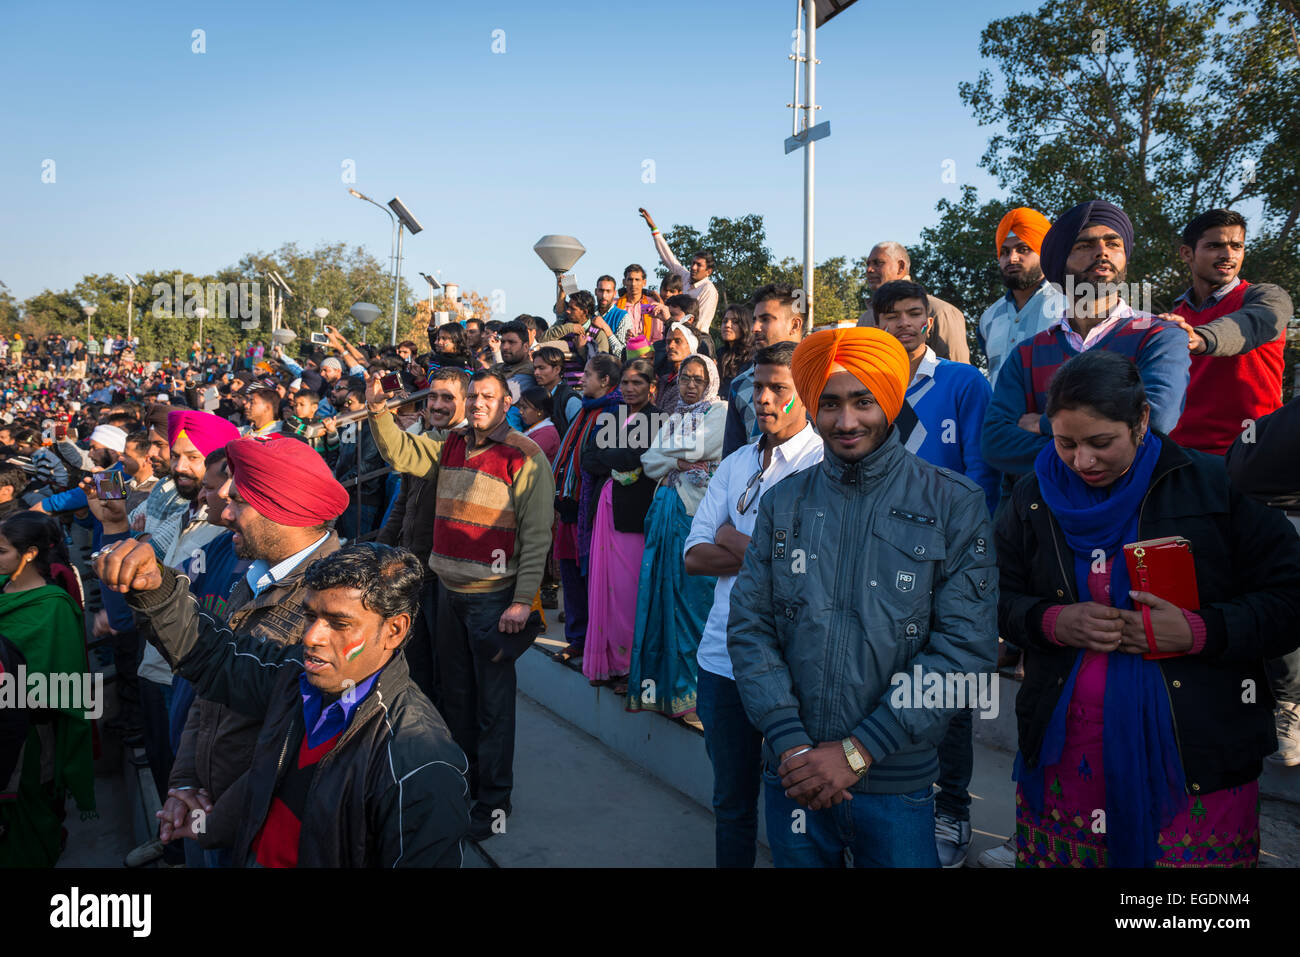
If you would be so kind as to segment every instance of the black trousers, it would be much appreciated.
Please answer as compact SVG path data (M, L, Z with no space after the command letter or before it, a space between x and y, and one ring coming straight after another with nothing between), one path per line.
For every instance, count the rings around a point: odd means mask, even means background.
M404 651L412 680L433 703L439 712L443 713L442 696L438 681L438 659L436 649L438 626L437 616L439 583L436 577L427 573L421 588L418 611L412 625L412 632L405 646Z
M437 658L443 706L441 710L454 739L468 757L470 794L479 804L494 810L508 806L513 784L516 707L516 677L513 659L493 664L491 660L498 650L488 638L497 631L500 617L513 601L513 586L485 594L469 594L452 591L438 584L438 615Z

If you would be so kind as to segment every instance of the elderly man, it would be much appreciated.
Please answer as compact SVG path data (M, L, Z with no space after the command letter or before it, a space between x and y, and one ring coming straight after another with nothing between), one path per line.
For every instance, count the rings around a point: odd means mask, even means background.
M970 362L969 346L966 333L966 319L959 308L932 295L928 297L932 321L931 330L927 343L939 358L966 363ZM867 288L872 295L885 283L898 280L914 281L910 274L910 257L904 245L894 241L876 243L867 257L865 274ZM873 327L878 325L872 308L869 304L858 320L858 327Z
M777 866L843 866L844 851L851 849L855 867L937 866L932 788L938 772L937 745L959 703L947 696L898 695L899 683L971 687L993 667L997 635L997 579L991 523L983 491L972 480L907 454L892 423L903 405L910 371L907 353L896 338L877 328L823 330L802 341L793 356L792 377L825 445L822 463L790 476L765 494L731 597L727 644L741 701L751 721L764 736L766 817L769 843Z
M1056 314L1049 308L1050 286L1042 272L1040 258L1042 242L1051 224L1040 212L1027 207L1018 207L1004 215L996 230L995 244L1002 280L1007 289L1006 295L987 308L979 320L977 334L987 357L989 382L994 385L1001 366L1010 350L1018 343L1047 329L1056 320Z
M512 394L500 373L483 371L472 376L466 407L470 428L415 437L397 428L378 378L372 376L367 399L371 427L382 455L397 471L436 483L436 503L429 566L439 578L437 652L444 711L455 738L469 758L471 795L477 802L471 816L471 837L480 841L502 832L511 808L515 728L516 656L515 636L531 631L530 610L541 583L554 515L554 479L549 462L539 446L507 425Z
M981 444L985 462L1011 477L1029 473L1040 450L1051 441L1051 427L1045 413L1047 388L1053 373L1071 357L1094 347L1120 352L1138 366L1151 407L1151 427L1165 434L1172 433L1183 411L1190 364L1186 335L1174 324L1134 310L1122 294L1134 240L1133 225L1121 208L1100 199L1079 204L1059 217L1043 239L1041 262L1046 279L1065 292L1054 295L1056 319L1050 328L1015 346L1002 365L987 414Z
M460 866L467 819L463 757L431 703L410 683L401 647L409 634L420 582L419 562L407 552L386 546L354 545L316 562L304 577L301 644L267 641L238 627L228 628L201 610L173 571L158 566L152 552L136 543L124 543L99 556L95 569L105 586L129 595L130 605L153 622L157 642L179 673L195 683L199 693L250 716L257 726L246 769L225 805L211 806L196 798L162 826L166 839L216 833L233 847L233 861L240 866L329 867ZM272 440L313 454L302 444Z
M236 582L227 599L228 618L220 623L257 641L290 645L299 642L306 627L304 575L312 562L339 549L338 538L328 526L346 507L347 496L318 455L302 443L278 437L266 439L242 438L225 446L230 482L222 523L230 532L235 556L251 561L243 579ZM248 767L261 722L217 699L204 696L200 687L200 696L191 707L169 781L171 792L163 811L167 820L189 808L200 790L220 807L221 798ZM209 858L209 864L221 863L220 858Z

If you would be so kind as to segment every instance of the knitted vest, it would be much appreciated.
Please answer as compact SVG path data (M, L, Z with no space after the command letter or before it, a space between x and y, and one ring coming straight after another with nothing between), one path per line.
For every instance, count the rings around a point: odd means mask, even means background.
M1030 372L1024 379L1026 411L1041 414L1046 410L1048 387L1057 369L1072 357L1079 354L1069 342L1061 329L1053 327L1016 346L1024 370ZM1139 314L1120 323L1091 348L1121 353L1136 364L1139 355L1158 330L1169 323Z
M1183 414L1170 437L1181 446L1223 456L1248 423L1281 407L1285 338L1279 337L1248 352L1233 356L1195 355L1191 357L1190 377ZM1243 281L1214 306L1198 312L1182 301L1174 311L1193 326L1199 326L1241 309L1248 282Z
M465 434L452 431L443 448L438 475L430 567L447 586L456 590L488 590L505 587L514 577L517 566L515 556L518 522L514 510L513 483L529 458L539 452L535 443L512 429L503 442L493 442L470 458Z

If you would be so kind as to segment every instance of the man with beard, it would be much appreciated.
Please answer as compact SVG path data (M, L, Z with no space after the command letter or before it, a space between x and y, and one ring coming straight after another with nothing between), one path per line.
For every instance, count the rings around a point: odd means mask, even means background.
M99 425L92 432L89 439L89 459L96 469L103 471L124 472L125 466L120 460L126 446L127 433L114 425ZM33 510L52 514L87 509L87 495L81 488L75 486L65 491L55 493L33 506Z
M1037 455L1052 441L1051 425L1044 414L1048 385L1055 370L1071 357L1096 347L1119 352L1135 363L1141 375L1151 407L1151 428L1166 435L1174 429L1183 410L1190 365L1187 335L1175 324L1135 310L1121 297L1134 242L1133 225L1121 208L1100 199L1079 204L1062 215L1044 236L1040 261L1046 279L1058 288L1053 303L1055 320L1048 329L1014 347L1002 365L986 417L981 445L986 463L1011 477L1032 472ZM1058 292L1070 285L1070 295Z
M611 275L602 275L597 281L595 289L596 312L592 320L592 326L601 331L610 339L610 350L616 357L621 355L629 335L630 327L623 325L628 313L617 306L618 291L616 282ZM563 296L557 298L557 314L563 313Z
M424 569L418 612L405 651L412 679L441 712L442 698L439 688L436 650L438 577L428 565L432 548L437 497L435 482L405 473L401 475L400 489L387 520L375 539L380 543L404 548L417 555ZM426 409L430 433L440 433L467 427L465 407L470 377L464 370L446 367L432 373ZM399 415L398 425L404 425Z
M280 437L231 440L225 448L230 480L221 522L231 530L235 555L251 563L228 595L226 625L232 631L287 645L300 643L309 623L304 608L304 576L313 561L339 550L339 538L329 526L347 507L347 494L318 455L303 443ZM249 767L261 721L199 696L190 708L169 781L168 797L161 814L164 840L185 823L193 809L220 809L222 796ZM199 840L208 851L218 848L221 835ZM228 858L211 854L208 866L228 864Z
M1056 318L1047 307L1050 300L1050 288L1041 270L1040 255L1043 238L1052 225L1040 212L1027 207L1019 207L1005 214L996 230L995 244L1002 279L1007 289L1006 295L987 308L979 320L977 333L988 360L988 377L991 384L996 384L998 372L1009 351L1017 344L1047 329Z
M969 344L967 340L965 316L959 308L934 296L928 296L931 320L930 332L927 343L939 358L970 364ZM910 257L904 245L894 241L876 243L868 255L865 266L866 285L871 295L887 282L900 280L916 282L910 274ZM857 322L859 327L873 327L878 326L872 307L869 303Z
M507 416L510 426L522 433L526 428L516 406L523 391L536 385L528 346L529 340L529 331L523 323L516 319L504 325L499 331L501 362L494 371L501 375L508 383L511 402Z

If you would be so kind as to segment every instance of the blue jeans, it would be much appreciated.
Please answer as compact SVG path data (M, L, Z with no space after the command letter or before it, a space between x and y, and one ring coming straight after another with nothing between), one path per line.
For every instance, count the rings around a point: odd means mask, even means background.
M579 562L571 559L559 559L565 616L564 625L565 638L568 642L581 648L585 646L588 615L588 593L586 577L582 574Z
M752 868L755 862L757 835L758 799L762 768L762 735L749 723L734 681L701 668L698 673L697 714L703 726L706 748L714 769L713 805L715 820L716 863L717 868Z
M786 796L776 773L763 769L768 840L776 867L844 867L843 850L852 849L854 867L939 867L935 842L933 795L930 786L907 794L854 794L852 799L819 811L810 811Z

